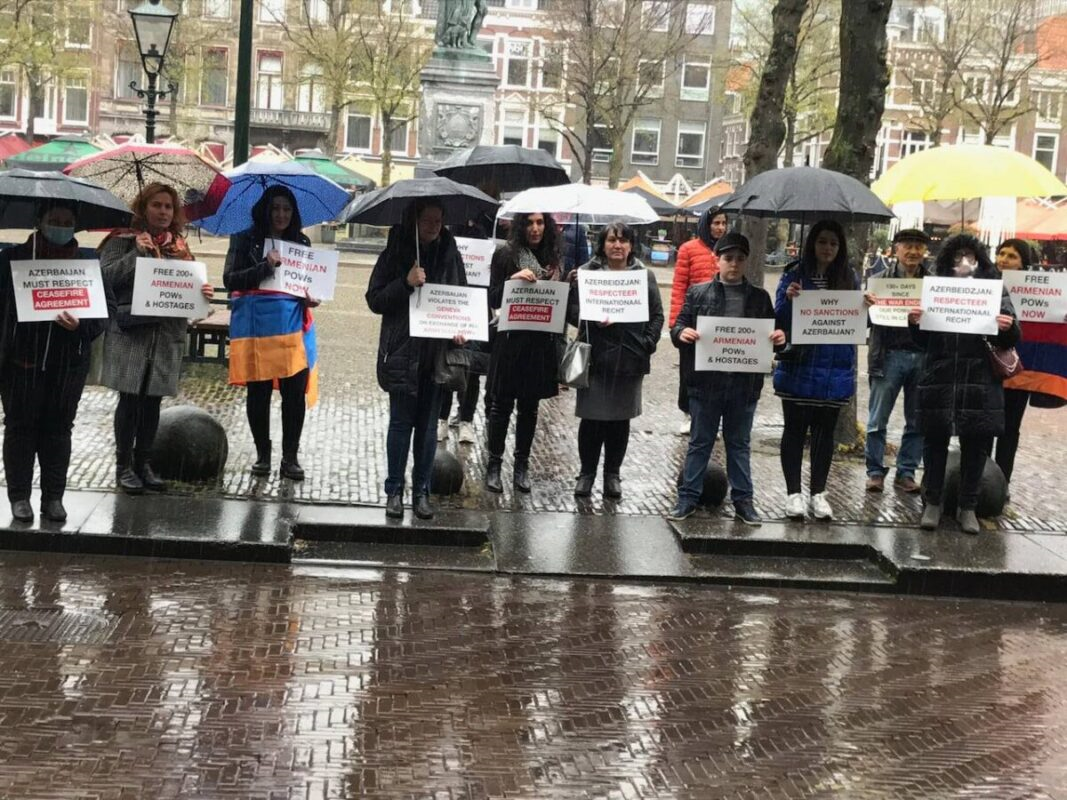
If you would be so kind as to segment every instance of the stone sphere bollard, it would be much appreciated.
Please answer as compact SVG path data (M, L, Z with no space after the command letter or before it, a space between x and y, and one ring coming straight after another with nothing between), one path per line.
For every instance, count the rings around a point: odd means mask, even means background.
M453 453L439 446L436 453L433 464L430 484L432 492L437 495L451 495L459 493L463 485L464 479L464 470L463 465Z
M987 457L979 484L976 514L982 518L992 518L1001 514L1006 503L1008 492L1008 485L1000 468L992 459ZM952 515L956 513L960 474L960 455L958 451L950 451L948 458L943 495L943 514Z
M151 462L155 472L165 479L189 482L218 480L222 474L228 455L228 442L226 433L221 424L205 410L195 406L185 405L166 408L161 412L159 427L151 454Z
M707 508L716 508L722 505L726 498L729 490L729 482L724 468L715 462L710 462L705 472L702 492L699 501L700 505ZM681 486L683 475L679 473L677 485Z

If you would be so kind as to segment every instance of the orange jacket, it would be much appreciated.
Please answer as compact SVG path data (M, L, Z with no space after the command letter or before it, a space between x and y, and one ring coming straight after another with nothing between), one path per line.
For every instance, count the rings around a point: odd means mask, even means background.
M669 327L673 327L677 316L683 307L686 293L691 286L713 280L719 271L717 257L700 238L694 238L681 245L677 254L672 287L669 321Z

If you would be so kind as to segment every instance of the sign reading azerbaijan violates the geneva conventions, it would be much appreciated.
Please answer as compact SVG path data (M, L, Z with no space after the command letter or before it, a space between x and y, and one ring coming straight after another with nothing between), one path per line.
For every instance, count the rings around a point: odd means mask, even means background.
M131 305L131 314L137 316L168 317L199 319L206 317L210 312L210 303L201 293L202 286L207 282L206 266L203 262L139 257L137 261Z
M711 317L697 316L696 328L701 337L695 342L695 371L719 371L757 373L768 373L772 372L773 346L770 339L774 326L774 319L765 319Z
M1051 323L1067 323L1067 274L1063 273L1021 271L1011 270L1003 272L1003 282L1009 293L1017 316L1020 321Z
M805 290L793 299L791 341L795 344L841 344L850 345L863 344L866 340L866 314L863 293L857 290Z
M94 259L76 260L27 260L10 262L18 322L52 321L62 312L68 312L79 319L108 318L108 312L99 261Z
M1000 312L1002 293L1002 280L996 280L947 277L925 277L923 285L920 326L921 330L970 334L992 335L998 332L996 317Z
M580 319L593 322L647 322L649 318L647 274L645 269L612 271L579 269L578 275Z
M566 325L566 311L570 288L569 284L564 282L542 281L530 282L522 280L510 280L505 282L500 315L498 325L500 331L525 330L554 333L559 334L564 332Z
M889 327L907 328L908 324L908 310L920 306L922 293L922 278L871 278L868 283L868 291L875 296L875 304L868 309L871 324Z
M490 282L490 267L496 244L494 240L486 240L461 237L455 237L456 246L461 255L465 268L467 283L473 286L488 286Z
M336 286L339 253L335 250L318 249L280 240L272 240L282 262L275 268L273 276L261 282L259 289L278 291L300 297L307 297L327 301L333 300Z
M414 337L441 339L452 339L459 334L472 341L488 341L488 307L487 290L483 288L427 283L415 289L409 297L409 317L410 335Z

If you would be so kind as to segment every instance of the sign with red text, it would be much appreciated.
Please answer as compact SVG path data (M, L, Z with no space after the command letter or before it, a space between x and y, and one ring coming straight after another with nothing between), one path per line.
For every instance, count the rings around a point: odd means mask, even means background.
M318 249L280 240L267 240L264 247L269 247L272 241L281 259L281 263L275 268L273 276L261 282L259 288L266 290L279 291L299 297L310 297L315 299L328 301L334 298L337 275L339 253L335 250Z
M868 291L875 296L876 304L868 308L871 323L875 325L904 328L908 326L908 309L915 307L920 307L922 295L922 278L873 278L868 281Z
M773 346L770 339L774 329L774 319L758 319L697 316L696 329L701 337L695 342L695 370L755 373L771 373L773 365Z
M491 261L496 248L496 243L492 240L477 239L462 237L455 237L455 242L463 260L468 284L474 286L489 286Z
M11 262L11 272L15 295L18 322L54 321L61 312L67 312L80 319L108 318L108 311L99 262L95 259L28 260Z
M488 341L488 303L487 290L479 287L468 287L428 283L414 289L409 298L409 320L410 336L415 337L450 340L459 334L472 341Z
M137 257L130 313L136 316L171 317L202 319L210 314L210 302L201 294L202 287L207 281L207 269L205 263L193 261L161 259Z
M1067 274L1056 272L1036 272L1011 270L1003 272L1003 282L1010 295L1017 317L1020 321L1054 323L1067 323Z
M923 311L920 321L920 328L926 331L992 335L998 332L996 317L1000 312L1003 284L1002 280L944 277L928 277L924 279L921 306Z
M560 334L566 329L566 311L571 286L566 282L543 281L530 282L522 280L510 280L505 282L501 309L498 324L500 331L524 330Z
M865 343L867 331L866 322L866 308L862 292L857 290L829 290L809 289L803 291L793 299L791 340L792 344L832 344L855 345Z
M600 270L578 269L580 319L595 322L647 322L649 318L647 271L643 269L613 271L604 269Z

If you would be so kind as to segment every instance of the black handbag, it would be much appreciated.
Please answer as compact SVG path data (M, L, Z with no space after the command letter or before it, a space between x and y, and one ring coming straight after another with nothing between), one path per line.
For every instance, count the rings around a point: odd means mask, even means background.
M439 348L435 356L434 369L434 382L447 391L458 392L465 391L469 375L471 371L471 352L463 348L455 347Z

